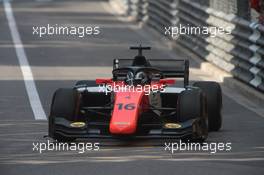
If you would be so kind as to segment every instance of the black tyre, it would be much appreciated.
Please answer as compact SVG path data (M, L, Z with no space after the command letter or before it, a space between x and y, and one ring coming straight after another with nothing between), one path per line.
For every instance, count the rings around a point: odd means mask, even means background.
M55 127L56 127L54 123L55 118L58 117L64 118L70 121L74 121L74 117L77 112L78 104L78 93L76 90L72 89L60 88L54 93L52 101L50 114L49 119L49 136L53 138L58 141L72 141L76 138L68 138L60 135L55 132Z
M194 132L191 140L194 141L203 142L207 137L208 133L207 122L206 99L201 90L199 89L194 89L190 90L186 90L180 93L178 98L177 109L178 109L177 113L177 117L180 122L183 122L191 119L195 119L200 116L199 120L196 120L193 127L195 127L195 134Z
M221 88L219 84L215 82L208 82L204 81L206 82L196 82L192 85L201 89L206 96L207 100L208 116L208 125L209 131L217 131L221 128L222 124L222 115L221 111L222 107L222 93Z

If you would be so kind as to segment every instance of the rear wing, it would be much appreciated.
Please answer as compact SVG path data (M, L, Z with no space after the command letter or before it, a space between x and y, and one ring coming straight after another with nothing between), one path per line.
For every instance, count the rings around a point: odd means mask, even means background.
M189 60L184 60L166 59L148 59L149 64L150 62L151 67L154 67L161 70L163 72L164 78L184 78L184 85L185 87L189 85ZM131 66L133 62L133 59L114 59L113 64L113 69L124 67Z

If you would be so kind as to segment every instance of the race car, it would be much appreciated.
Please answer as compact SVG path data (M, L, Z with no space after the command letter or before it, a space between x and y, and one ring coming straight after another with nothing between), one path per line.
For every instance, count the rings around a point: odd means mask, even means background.
M220 85L215 82L198 81L189 86L189 60L163 59L148 59L142 54L143 50L150 50L150 47L129 47L133 50L138 50L138 54L132 59L113 59L113 66L112 77L108 79L96 79L96 86L90 86L91 82L84 80L78 81L73 88L60 88L54 93L51 106L49 118L49 137L59 141L72 141L79 138L144 138L185 139L202 142L208 137L208 131L217 131L221 128L222 122L222 117L221 113L222 105L222 94ZM180 79L183 78L183 82L180 87Z

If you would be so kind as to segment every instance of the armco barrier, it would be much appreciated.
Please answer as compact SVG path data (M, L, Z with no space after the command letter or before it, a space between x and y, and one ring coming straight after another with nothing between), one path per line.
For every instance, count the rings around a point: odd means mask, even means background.
M236 0L203 0L199 1L191 0L127 0L123 0L123 3L119 3L122 7L127 9L127 15L134 16L137 21L140 21L153 28L163 35L165 34L165 27L182 25L185 26L193 26L222 27L225 29L229 28L232 29L231 34L224 34L213 37L201 35L181 35L174 41L190 50L204 59L214 64L224 70L231 73L236 78L254 87L264 93L264 27L246 20L249 18L247 13L242 14L239 8L243 8L244 11L248 8L246 3L242 4L244 0L240 0L238 4ZM111 0L114 1L121 1L119 0ZM207 3L210 2L210 7Z

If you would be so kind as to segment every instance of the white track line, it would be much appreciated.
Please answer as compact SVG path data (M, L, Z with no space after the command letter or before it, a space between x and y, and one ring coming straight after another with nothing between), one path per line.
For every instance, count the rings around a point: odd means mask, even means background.
M27 93L29 98L30 104L36 120L46 120L46 115L44 111L37 91L32 72L28 62L22 42L18 31L11 4L10 4L9 0L5 0L3 1L5 13L7 18L9 27L13 41L17 57L19 62L23 77Z
M187 161L191 162L206 161L215 162L216 160L216 162L220 161L231 162L247 162L252 161L250 162L257 161L264 161L264 158L258 157L253 157L251 158L177 158L173 159L175 158L167 159L158 159L160 160L169 161L173 161L177 162L175 161L183 162Z

